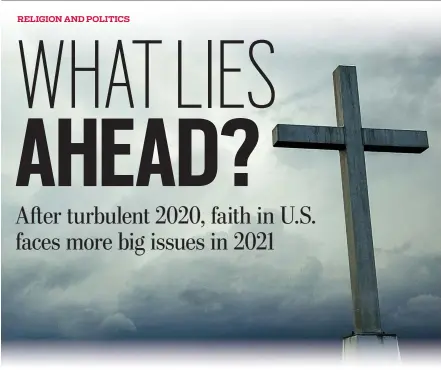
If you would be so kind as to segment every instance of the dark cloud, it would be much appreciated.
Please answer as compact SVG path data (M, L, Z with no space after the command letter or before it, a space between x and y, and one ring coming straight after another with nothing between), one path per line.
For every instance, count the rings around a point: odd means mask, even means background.
M195 339L200 338L227 339L330 339L343 336L351 331L351 304L348 279L332 277L319 258L300 252L305 246L291 244L297 238L295 234L285 232L278 235L277 247L278 253L263 259L253 259L251 254L233 259L222 258L212 252L191 258L163 254L152 264L147 264L131 274L130 284L120 292L113 313L98 304L50 303L50 291L56 288L65 289L87 277L87 268L81 265L57 267L53 265L31 264L26 270L4 269L2 283L3 319L3 340L32 338L123 339ZM404 338L440 338L439 312L441 297L439 286L441 256L426 255L414 256L406 252L408 246L383 253L377 250L377 259L382 267L378 269L380 296L384 328ZM290 269L293 251L299 251L298 269Z

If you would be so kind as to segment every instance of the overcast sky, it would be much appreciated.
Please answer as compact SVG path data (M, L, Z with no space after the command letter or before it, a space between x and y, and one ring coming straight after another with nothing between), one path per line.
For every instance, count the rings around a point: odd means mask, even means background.
M395 5L356 3L346 4L253 3L239 4L199 3L191 9L184 4L114 3L86 8L72 3L53 4L48 12L36 4L26 4L26 15L131 15L130 24L17 24L14 17L23 14L23 4L2 4L2 238L2 340L29 339L243 339L339 339L352 331L352 320L348 261L338 152L272 148L271 131L277 123L336 126L332 79L332 71L340 64L357 66L363 127L428 130L430 149L421 154L367 153L366 158L383 329L404 339L440 338L441 330L441 256L440 252L441 186L440 168L441 150L441 26L435 17L438 4L422 5L402 4L398 13ZM211 120L219 130L226 121L239 116L253 119L259 127L260 139L248 162L249 187L233 188L234 156L244 136L219 138L219 173L214 183L202 188L164 188L156 178L148 188L82 188L82 160L74 160L72 188L42 188L37 177L26 189L15 186L27 118L44 117L55 176L57 180L57 118L73 118L74 140L82 140L82 118L129 117L135 119L135 131L118 134L117 142L131 144L132 155L117 160L118 173L137 174L147 118L164 117L174 169L178 167L178 118L197 117ZM89 211L94 204L107 211L119 206L131 211L163 205L198 205L207 217L212 207L242 206L254 213L258 206L275 211L277 223L271 226L194 227L157 225L127 227L14 225L21 206L36 206L61 213L67 209ZM232 242L235 231L273 231L275 251L181 251L149 252L140 257L131 252L16 251L16 235L20 230L30 237L116 237L118 232L169 237L208 237L213 232L226 233ZM104 106L117 39L122 39L136 109L130 109L124 88L116 88L110 109L94 109L92 75L85 72L77 81L77 108L70 109L70 64L72 39L76 40L78 66L93 66L93 40L100 39L100 106ZM34 110L27 107L18 40L23 40L27 61L35 62L38 40L44 40L50 68L53 72L60 38L65 40L55 109L49 109L42 76L39 77ZM244 40L244 44L227 47L226 67L240 67L243 72L226 77L226 101L245 104L245 109L219 109L219 39ZM259 110L248 105L247 91L263 102L269 98L269 89L248 59L248 46L257 39L269 40L275 48L272 55L264 44L256 47L255 58L276 89L276 101L269 109ZM144 109L144 48L130 42L137 39L162 40L162 45L152 45L151 74L151 109ZM311 206L315 225L280 225L280 206ZM177 109L177 40L183 40L184 100L204 104L204 109ZM206 109L207 42L213 39L214 109ZM198 140L194 152L196 170L202 162L203 147Z

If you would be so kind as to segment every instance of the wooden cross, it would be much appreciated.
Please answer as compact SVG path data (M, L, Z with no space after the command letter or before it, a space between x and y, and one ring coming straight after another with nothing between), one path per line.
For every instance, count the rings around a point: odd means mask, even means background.
M340 158L343 194L350 273L354 318L355 334L382 334L372 232L364 151L379 152L412 153L421 153L429 147L427 132L420 131L362 128L360 110L356 68L352 66L339 66L333 73L334 88L337 123L337 127L286 125L277 125L273 130L273 147L313 149L339 150Z

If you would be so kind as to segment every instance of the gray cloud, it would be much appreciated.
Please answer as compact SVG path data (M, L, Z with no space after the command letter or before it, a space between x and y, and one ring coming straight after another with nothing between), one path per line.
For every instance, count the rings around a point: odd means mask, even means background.
M352 326L348 279L345 273L336 278L316 256L304 256L304 246L293 246L291 240L296 239L296 234L284 233L278 237L277 249L279 253L262 259L243 258L219 258L213 251L192 259L162 255L155 262L132 272L129 285L120 291L113 313L98 302L80 305L68 301L54 302L48 307L53 289L59 286L52 283L60 274L56 267L44 270L36 264L29 274L41 285L38 289L22 271L6 272L3 279L4 325L3 334L10 339L31 337L36 327L34 320L38 317L38 327L45 322L56 323L57 330L46 327L46 336L83 339L103 338L174 339L184 338L251 339L280 338L301 339L306 338L331 339L350 332ZM431 255L413 256L397 248L378 271L384 328L391 332L399 332L404 339L418 337L424 332L424 338L439 337L439 305L441 294L439 287L441 257ZM70 276L79 276L70 283L78 285L80 276L84 280L84 271L77 270L81 265L75 263L73 271L65 270L64 281ZM376 255L381 264L386 258L380 251Z

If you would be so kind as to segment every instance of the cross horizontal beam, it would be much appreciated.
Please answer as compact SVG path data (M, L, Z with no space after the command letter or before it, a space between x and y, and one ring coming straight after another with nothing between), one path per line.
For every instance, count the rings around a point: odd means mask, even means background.
M297 148L331 150L344 150L346 146L345 131L345 127L311 126L278 124L273 131L273 147ZM379 152L412 153L422 153L429 147L427 131L403 130L362 128L361 132L364 151Z
M429 148L427 131L404 130L380 129L362 128L362 134L363 142L365 151L378 152L412 153L421 153Z
M279 124L274 127L272 134L273 136L273 147L298 148L312 149L335 150L345 150L345 133L343 127L312 126L294 125Z

